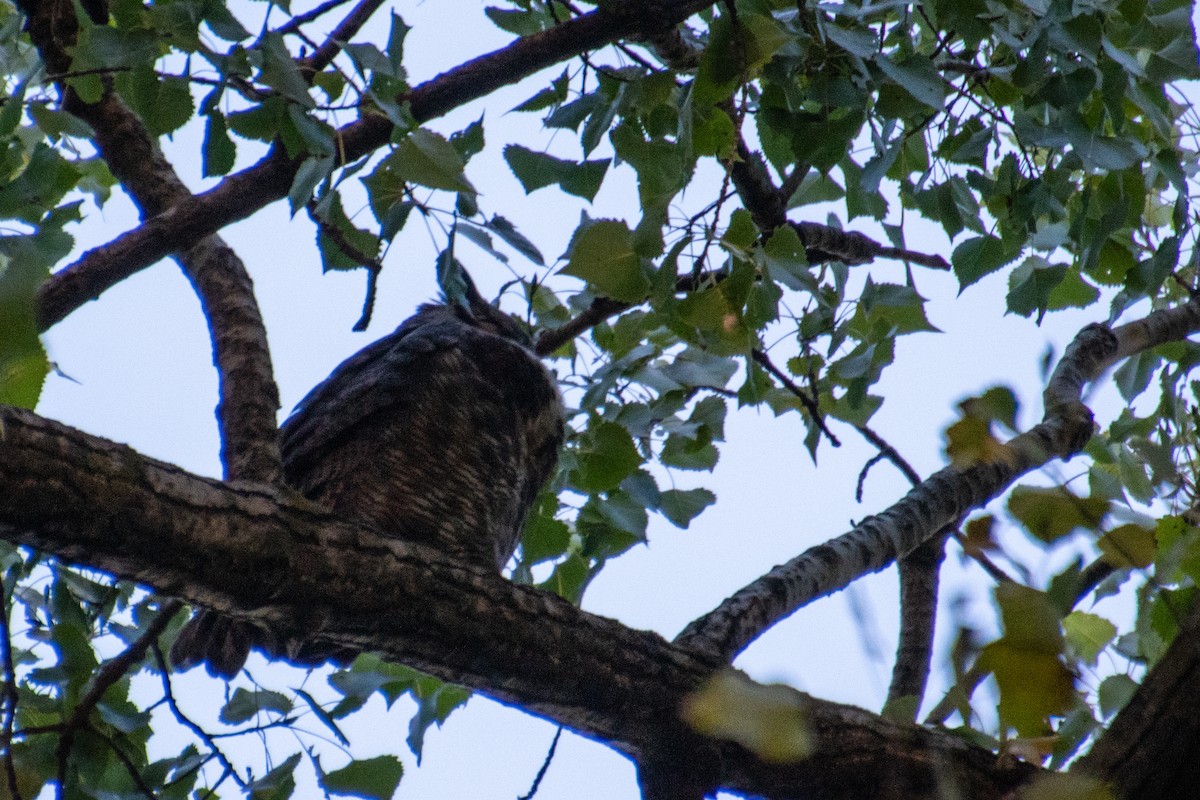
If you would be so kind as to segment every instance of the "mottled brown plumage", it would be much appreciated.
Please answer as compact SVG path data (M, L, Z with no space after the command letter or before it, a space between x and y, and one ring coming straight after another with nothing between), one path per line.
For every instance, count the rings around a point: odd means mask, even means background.
M395 331L346 360L304 398L280 430L285 479L311 499L397 538L436 546L464 561L503 569L516 548L528 510L552 470L563 435L563 409L553 378L533 353L528 336L514 320L482 300L469 282L459 303L424 305ZM172 660L180 669L206 662L211 673L231 678L240 670L251 647L258 647L269 655L307 664L348 655L314 643L286 653L264 631L201 611L185 627L172 650Z

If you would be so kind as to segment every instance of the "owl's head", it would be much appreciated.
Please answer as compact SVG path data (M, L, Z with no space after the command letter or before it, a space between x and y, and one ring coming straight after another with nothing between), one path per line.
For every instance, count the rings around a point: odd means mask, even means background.
M463 322L532 349L532 339L527 329L515 319L484 299L477 289L471 277L457 260L452 258L439 260L438 278L444 301Z

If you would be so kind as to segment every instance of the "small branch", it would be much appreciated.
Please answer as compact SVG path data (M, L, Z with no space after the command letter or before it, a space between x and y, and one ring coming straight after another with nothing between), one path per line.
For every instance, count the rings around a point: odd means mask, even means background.
M604 297L596 297L590 306L573 319L556 328L544 330L538 336L535 345L535 352L541 356L548 356L568 342L599 324L608 318L632 307L630 304Z
M528 792L523 795L519 796L518 800L532 800L536 794L545 775L553 759L564 728L560 725L556 731L544 760L534 779Z
M351 40L369 19L383 4L385 0L361 0L327 38L323 44L307 58L300 60L299 67L303 73L312 74L320 71L330 64L341 50L343 45Z
M866 424L854 426L857 431L873 446L879 451L879 456L893 464L914 487L921 482L920 475L898 451L886 440Z
M108 690L125 676L145 655L149 647L155 642L182 607L182 603L177 600L168 600L162 606L158 614L143 633L118 656L106 662L96 674L88 690L78 702L70 715L62 724L62 731L56 750L60 791L64 790L69 757L78 731L87 728L90 715Z
M170 671L165 657L159 645L155 642L152 647L152 651L158 666L164 693L168 706L176 720L204 742L211 752L221 764L227 774L244 790L247 786L246 782L239 776L236 769L213 740L210 734L184 714L179 707L174 696L170 680Z
M288 22L273 31L278 34L286 35L298 32L302 26L311 22L342 5L346 4L350 0L327 0L306 12L291 17Z
M790 393L797 397L808 413L810 418L817 427L829 440L834 447L840 447L840 441L828 428L820 411L818 401L793 382L790 377L776 366L765 352L755 348L751 353L753 360L758 363L780 382Z
M1086 326L1076 337L1053 372L1044 395L1045 415L1042 423L1008 441L1004 455L995 461L964 467L948 466L927 479L889 509L864 521L853 530L801 554L744 587L707 614L689 624L675 642L727 662L770 627L805 604L836 591L864 575L879 570L911 552L968 513L1000 495L1016 478L1053 460L1069 458L1081 450L1093 434L1092 413L1080 400L1084 386L1121 358L1168 341L1176 341L1200 329L1200 304L1188 303L1159 311L1111 331L1100 325Z
M915 720L926 691L931 662L937 614L940 567L944 559L945 540L953 529L949 528L939 536L923 544L910 554L898 560L898 575L900 587L900 628L891 682L888 690L887 703L895 710L901 698L913 698L911 718ZM888 441L866 425L856 425L856 430L880 451L878 458L887 458L915 487L921 483L920 475ZM859 483L858 496L860 500L865 467Z
M158 800L153 790L142 777L137 767L129 757L120 747L116 741L107 735L89 726L86 730L105 742L121 762L140 793L148 800Z

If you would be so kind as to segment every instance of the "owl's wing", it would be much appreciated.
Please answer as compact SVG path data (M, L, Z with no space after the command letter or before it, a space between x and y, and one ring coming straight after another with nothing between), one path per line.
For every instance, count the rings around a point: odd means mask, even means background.
M322 455L363 421L385 408L407 401L415 401L437 368L437 363L460 344L465 326L444 306L424 306L392 333L360 351L337 367L326 380L314 387L298 404L281 429L280 447L285 464L292 472Z

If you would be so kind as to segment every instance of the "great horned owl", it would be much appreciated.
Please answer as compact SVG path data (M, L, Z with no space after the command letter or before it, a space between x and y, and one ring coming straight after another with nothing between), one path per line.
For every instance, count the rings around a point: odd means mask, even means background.
M514 320L482 299L468 278L458 301L424 305L390 334L347 359L301 401L280 431L285 480L311 499L391 536L437 546L464 561L502 569L516 549L528 510L554 466L563 436L563 407L553 378L534 353L528 336ZM316 644L286 653L262 629L201 610L182 630L170 654L180 670L205 662L211 674L231 678L241 669L252 646L305 665L350 655Z

